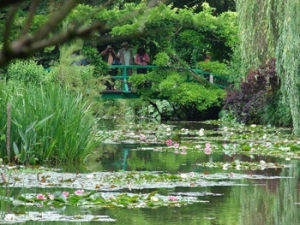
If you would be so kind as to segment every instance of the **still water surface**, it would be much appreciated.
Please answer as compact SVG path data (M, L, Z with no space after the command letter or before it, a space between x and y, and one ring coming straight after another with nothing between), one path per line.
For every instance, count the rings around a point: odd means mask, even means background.
M122 225L197 225L201 224L206 225L293 225L300 224L299 208L300 204L299 193L299 162L295 160L287 161L281 158L251 157L240 155L229 156L219 153L208 155L199 155L195 153L183 155L170 152L161 152L146 149L160 146L156 145L125 144L121 145L111 144L103 144L99 148L101 152L92 155L85 167L75 168L67 167L66 171L80 170L80 172L101 171L157 171L169 173L185 173L194 172L208 174L226 173L229 181L240 174L257 175L264 175L264 179L233 179L236 185L183 187L155 189L161 195L191 194L200 194L199 199L203 201L182 207L162 207L155 209L129 209L125 208L111 209L100 209L96 208L84 209L73 207L66 207L59 213L69 215L82 215L86 214L99 215L106 215L117 221L114 222L36 222L30 221L25 223L26 225L43 224L55 225L60 224L103 224L108 223ZM230 162L238 159L242 161L256 161L263 160L267 162L291 164L290 168L278 169L252 170L237 170L231 169L225 170L217 168L203 168L197 165L198 163L216 161ZM131 190L135 193L151 193L154 189L150 189ZM180 124L181 128L187 124Z

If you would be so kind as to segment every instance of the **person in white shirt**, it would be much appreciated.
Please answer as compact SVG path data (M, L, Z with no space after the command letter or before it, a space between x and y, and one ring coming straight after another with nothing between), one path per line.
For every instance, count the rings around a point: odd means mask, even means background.
M121 65L133 65L133 55L132 51L129 47L129 46L127 42L123 42L121 45L122 47L119 51L117 55L119 57ZM127 76L128 76L132 75L132 70L133 69L129 68L125 71L127 71Z

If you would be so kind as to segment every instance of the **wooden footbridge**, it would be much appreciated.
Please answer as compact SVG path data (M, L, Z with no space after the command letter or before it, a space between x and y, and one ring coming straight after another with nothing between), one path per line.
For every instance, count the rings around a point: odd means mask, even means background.
M127 74L127 70L130 69L134 70L143 68L149 71L160 69L171 70L171 69L181 71L190 70L186 78L186 82L191 82L192 78L192 73L199 75L206 79L211 83L219 87L220 88L224 89L228 88L228 76L224 75L210 74L209 72L203 71L199 69L186 69L180 68L162 67L151 65L144 66L136 65L127 65L129 66L121 65L112 65L108 68L119 71L119 73L116 73L117 75L111 77L115 80L120 80L121 86L112 90L105 90L100 93L103 99L122 99L138 98L140 97L136 92L131 90L129 83L128 85L128 80L129 76Z

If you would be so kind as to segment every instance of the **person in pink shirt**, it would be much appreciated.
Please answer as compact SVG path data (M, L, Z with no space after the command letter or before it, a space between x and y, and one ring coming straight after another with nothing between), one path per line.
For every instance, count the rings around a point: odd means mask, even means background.
M135 57L135 64L144 66L148 65L148 64L150 61L149 55L147 54L145 49L143 48L139 48L137 51L137 53ZM138 68L137 70L137 74L143 74L147 73L147 69L145 68Z

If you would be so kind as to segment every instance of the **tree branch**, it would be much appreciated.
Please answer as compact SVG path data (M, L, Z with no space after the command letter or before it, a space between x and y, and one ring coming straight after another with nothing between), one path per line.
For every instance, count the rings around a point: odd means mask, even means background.
M79 0L69 0L61 7L63 8L59 11L54 13L45 24L42 25L36 33L35 33L33 38L31 39L34 41L43 40L41 39L46 38L49 33L52 32L55 27L70 13L72 9L76 7L76 6L79 2Z
M21 36L26 35L30 27L31 23L33 19L37 8L40 2L40 0L33 0L31 4L28 16L23 29L21 33Z
M4 52L8 52L9 50L9 40L11 29L12 24L14 19L15 14L18 8L18 5L14 5L11 9L9 13L8 17L5 24L5 28L3 38L3 48Z

